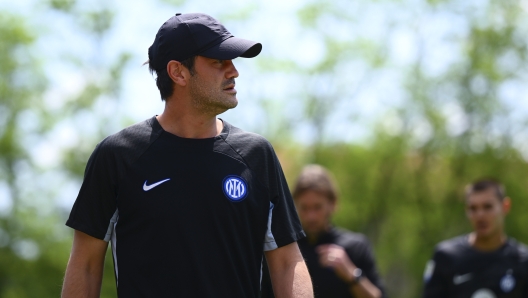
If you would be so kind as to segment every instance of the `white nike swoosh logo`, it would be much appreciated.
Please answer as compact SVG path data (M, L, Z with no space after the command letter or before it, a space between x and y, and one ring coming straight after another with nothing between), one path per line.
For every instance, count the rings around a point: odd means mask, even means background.
M455 275L453 278L453 283L456 285L458 285L468 281L472 279L472 273L466 273L468 274L460 275Z
M147 185L147 179L145 182L143 186L143 190L146 191L148 191L157 186L165 182L170 180L170 178L164 180L151 184L152 185Z

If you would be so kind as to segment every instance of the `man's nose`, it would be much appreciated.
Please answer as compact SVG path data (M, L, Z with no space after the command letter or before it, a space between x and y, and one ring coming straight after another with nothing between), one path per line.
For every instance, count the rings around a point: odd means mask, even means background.
M485 210L482 208L475 210L475 216L479 219L480 219L486 216L487 214L486 210Z
M225 75L227 79L237 78L239 75L239 74L235 66L232 61L233 60L229 60L228 62L227 60L227 66L226 64L227 70Z
M306 216L308 220L312 220L317 219L318 215L316 211L314 210L309 210L306 214Z

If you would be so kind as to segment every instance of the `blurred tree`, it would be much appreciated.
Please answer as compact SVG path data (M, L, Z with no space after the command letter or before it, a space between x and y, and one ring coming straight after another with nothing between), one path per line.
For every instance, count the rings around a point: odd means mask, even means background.
M29 49L35 38L20 17L0 13L1 62L0 69L0 109L1 113L0 138L0 178L5 209L0 217L0 281L0 297L28 297L24 288L24 284L20 284L20 277L29 274L20 269L31 265L39 256L41 249L32 237L35 231L29 231L24 221L35 211L23 209L21 199L24 185L17 185L19 170L32 166L30 156L22 142L23 131L22 114L29 109L40 105L38 95L46 89L46 82L36 60ZM45 234L49 234L47 226L38 229ZM38 284L35 290L41 290Z
M288 94L265 93L258 100L264 116L259 129L276 147L290 183L305 163L312 162L323 164L336 174L342 193L336 224L367 234L373 243L391 297L417 297L420 291L423 268L436 242L468 231L463 209L462 188L468 182L480 176L494 176L504 181L514 204L507 223L508 234L528 243L528 235L524 228L528 222L522 211L528 207L525 173L527 169L526 115L517 113L514 108L527 76L526 3L519 0L456 1L452 0L418 1L380 1L312 0L301 3L296 16L272 15L291 22L282 28L294 31L292 41L279 56L265 50L257 60L262 70L259 81L287 84ZM0 210L0 297L58 297L71 243L71 231L63 226L64 214L57 214L55 199L59 194L54 185L64 186L73 180L77 189L86 161L96 142L122 124L114 118L123 70L129 57L126 53L103 54L105 42L114 24L114 11L108 2L96 9L82 1L68 0L40 1L42 12L56 17L58 24L68 24L80 37L58 54L60 65L69 65L68 75L78 80L66 80L57 88L47 78L50 57L44 57L34 45L48 33L30 28L26 19L0 12L0 199L6 207ZM73 126L76 135L83 134L61 148L56 167L42 166L40 159L47 157L41 143L58 140L57 134L65 126ZM263 1L234 9L230 6L218 8L222 21L246 25L262 14ZM111 258L107 258L103 297L116 296ZM368 136L356 143L336 142L344 134L359 128L369 131ZM373 102L385 113L362 115ZM77 42L86 48L82 55L73 54L70 50ZM48 30L60 36L59 25L49 24ZM71 93L52 93L54 89L73 89ZM181 7L184 0L163 0Z
M45 75L45 63L48 58L36 53L35 42L45 33L28 27L26 20L19 16L0 12L0 128L0 200L4 208L0 211L0 297L56 297L60 295L62 281L71 243L71 231L63 226L64 217L56 212L55 198L60 185L52 185L58 181L49 178L50 174L68 176L66 180L81 179L86 159L93 146L79 146L75 144L68 148L62 148L63 162L50 168L41 167L39 161L43 156L38 144L50 141L59 128L73 118L78 118L88 113L94 113L93 108L96 103L106 96L117 98L120 88L122 71L129 58L128 53L119 53L110 64L97 58L85 57L70 59L64 53L60 58L74 65L83 78L83 85L69 98L45 98L51 87ZM88 11L80 9L74 1L51 1L43 13L56 13L58 17L69 19L72 24L84 29L84 38L92 38L95 45L102 43L106 34L112 25L112 13L107 9ZM113 276L113 267L110 256L107 260L103 297L115 297L115 284ZM111 114L100 113L95 117L106 123L111 122ZM108 127L102 126L93 138L97 139L108 133Z
M525 172L528 168L525 151L519 145L519 136L526 132L526 118L511 117L514 111L509 104L508 90L522 91L523 81L527 76L527 39L522 37L527 29L525 8L522 1L486 1L477 3L462 3L458 1L431 1L418 4L413 1L397 1L363 2L355 7L366 16L384 11L379 35L362 36L357 15L352 17L345 13L344 2L311 1L299 11L299 18L306 31L315 31L325 42L326 56L315 68L298 65L292 67L307 85L298 90L298 100L303 102L305 113L296 115L296 123L308 122L316 130L313 145L303 150L301 144L281 145L280 153L290 182L304 163L313 162L323 164L336 174L342 193L342 200L336 223L351 229L366 233L373 242L391 297L418 297L422 286L421 277L425 264L437 242L470 231L465 219L462 188L465 184L480 177L495 177L503 181L514 200L514 207L507 224L507 232L521 241L528 242L528 234L522 227L528 224L523 212L528 207ZM372 87L371 82L387 72L400 83L402 91L400 102L379 119L368 141L362 144L345 144L328 142L333 116L343 112L335 109L344 101L359 101L358 94L344 85L357 85L361 89ZM365 80L354 81L341 67L358 60L369 65L364 72ZM326 29L328 20L338 20L350 35L336 37L335 33ZM405 46L394 43L395 36L411 36L412 44ZM404 62L399 61L398 46L407 49ZM333 92L318 93L318 87L330 85ZM270 69L274 71L289 71L280 67ZM276 141L285 144L284 139Z

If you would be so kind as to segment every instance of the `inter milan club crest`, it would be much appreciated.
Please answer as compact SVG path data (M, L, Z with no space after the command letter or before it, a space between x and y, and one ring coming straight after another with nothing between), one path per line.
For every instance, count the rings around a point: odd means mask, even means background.
M246 182L242 178L237 176L231 175L224 178L223 183L223 191L227 198L233 202L237 202L242 201L246 197L248 190Z
M505 293L507 293L513 290L516 284L516 281L512 274L512 271L511 268L501 280L500 283L501 290Z

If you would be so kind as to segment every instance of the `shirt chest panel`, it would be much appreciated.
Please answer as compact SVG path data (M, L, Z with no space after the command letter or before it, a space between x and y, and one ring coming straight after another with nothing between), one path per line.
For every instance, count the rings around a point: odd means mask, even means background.
M244 229L244 225L255 225L255 229L261 229L266 223L269 200L268 193L244 163L224 154L210 150L193 150L193 148L185 148L181 150L151 150L127 169L119 187L118 206L121 225L129 222L146 226L150 224L163 225L197 225L206 227L218 223L227 228L232 226ZM226 181L228 177L234 178L234 184L228 185L226 194ZM236 196L241 194L245 195L241 198Z
M462 295L461 297L465 297L479 291L489 290L499 296L496 297L520 297L519 294L526 282L527 276L520 264L515 258L505 255L501 255L485 256L472 254L466 255L458 260L450 277L450 281L453 292Z

